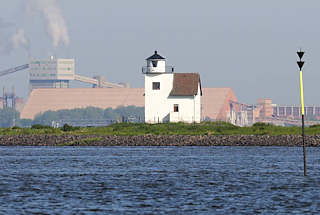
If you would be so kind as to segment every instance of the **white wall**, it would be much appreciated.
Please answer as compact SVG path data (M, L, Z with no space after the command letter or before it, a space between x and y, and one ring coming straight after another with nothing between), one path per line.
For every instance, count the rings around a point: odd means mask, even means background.
M148 60L147 63L148 73L152 72L157 73L165 73L166 71L166 61L164 60L154 60L157 61L157 67L153 67L152 60Z
M164 73L162 74L145 74L145 122L150 123L156 123L161 122L165 122L169 120L170 107L168 97L172 89L173 82L173 78L174 74L172 73ZM160 82L160 90L152 90L152 82Z
M57 73L57 79L60 80L74 80L75 70L75 60L73 59L57 59L57 68L58 66Z
M195 122L200 123L201 121L201 95L200 82L198 85L198 92L196 96L195 97Z
M181 122L194 123L192 122L200 123L201 119L201 102L200 87L198 84L198 94L195 96L179 96L169 97L170 115L170 122ZM179 112L174 112L174 104L178 104L179 106Z

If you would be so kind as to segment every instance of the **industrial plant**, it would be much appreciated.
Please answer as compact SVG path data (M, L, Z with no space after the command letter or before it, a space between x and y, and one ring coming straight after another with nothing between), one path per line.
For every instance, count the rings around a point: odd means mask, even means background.
M127 106L145 107L146 94L144 88L130 88L129 83L113 83L106 81L104 77L100 76L91 77L81 76L76 73L76 64L75 59L51 58L47 60L32 60L27 64L6 70L0 72L0 77L24 70L28 70L29 74L29 97L25 104L22 98L17 97L13 88L10 90L3 89L2 97L0 97L0 108L13 108L19 111L22 119L33 119L39 114L49 111L56 111L66 109L93 107L105 109ZM300 121L298 120L300 116L299 106L289 105L281 106L283 105L272 104L272 100L268 98L264 99L258 99L256 104L252 105L241 103L236 98L232 88L202 88L201 89L202 94L198 121L210 120L215 121L225 121L240 126L248 126L258 122L262 122L271 123L279 125L299 125ZM316 120L320 120L320 107L315 106L305 107L306 116L309 121L305 122L310 125L316 123ZM179 72L174 74L173 67L166 73L168 67L164 66L164 74L171 74L172 76L172 83L176 82L173 86L180 86L184 89L184 84L177 80ZM92 84L92 88L70 88L70 81L77 81ZM149 59L149 66L155 69L157 65L152 64L153 59ZM147 69L152 68L142 67L142 74L146 74ZM159 120L150 115L149 120L152 118L156 122ZM160 76L157 74L151 74L151 76ZM172 107L172 112L174 112L176 107ZM171 104L177 106L177 102Z
M1 98L0 96L0 109L12 108L20 112L22 111L24 104L24 99L20 97L16 96L14 87L12 87L12 91L10 91L5 88L3 88L3 94Z
M230 102L230 115L228 115L229 120L232 124L243 126L252 125L258 122L268 123L283 126L301 126L301 106L293 105L281 105L272 103L272 99L268 98L257 99L256 104L252 105L243 104L236 102ZM305 124L310 125L318 124L320 119L320 106L312 105L314 106L305 106L305 115L307 120Z
M24 70L29 69L29 84L30 92L35 89L48 88L69 88L69 82L72 81L80 81L80 82L92 84L93 88L125 88L129 87L129 84L119 83L119 84L107 82L104 77L100 76L92 77L92 78L84 76L78 75L75 72L75 59L64 59L60 58L56 59L52 56L49 60L33 60L28 64L5 70L0 72L0 77Z
M144 88L130 88L129 84L117 83L113 83L106 81L102 76L92 77L87 77L76 74L76 64L74 59L51 58L47 60L33 60L28 64L23 65L0 72L0 77L24 70L28 70L29 74L29 97L23 107L18 109L21 111L21 118L26 119L34 119L36 115L50 110L55 111L65 109L84 108L88 107L109 108L116 108L122 106L130 106L145 107L145 95ZM202 88L201 109L201 120L218 120L227 121L231 110L229 102L238 102L231 88ZM77 81L92 84L92 88L70 88L70 81ZM6 95L0 101L4 101L5 105L4 108L8 106L6 101L10 98ZM16 100L13 104L16 104Z

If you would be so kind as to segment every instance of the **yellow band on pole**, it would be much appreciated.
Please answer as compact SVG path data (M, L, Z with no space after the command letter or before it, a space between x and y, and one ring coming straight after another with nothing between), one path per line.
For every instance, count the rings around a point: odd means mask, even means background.
M300 71L300 87L301 101L301 114L304 115L304 102L303 87L303 82L302 75L302 71Z

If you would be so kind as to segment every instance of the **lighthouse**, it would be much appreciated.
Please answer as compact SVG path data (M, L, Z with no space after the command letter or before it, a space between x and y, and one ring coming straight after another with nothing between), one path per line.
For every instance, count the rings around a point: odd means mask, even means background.
M169 122L169 110L167 102L168 96L172 88L173 74L173 67L166 67L166 59L160 55L155 50L154 54L146 59L147 64L142 70L145 76L145 121L148 123L156 123Z
M147 65L142 68L142 72L145 77L145 122L148 123L181 122L200 122L200 99L201 93L200 75L196 73L174 73L174 67L166 65L166 59L160 55L155 50L154 54L146 59Z
M165 73L166 71L166 63L165 58L159 55L157 51L155 51L153 55L146 59L147 63L147 73Z

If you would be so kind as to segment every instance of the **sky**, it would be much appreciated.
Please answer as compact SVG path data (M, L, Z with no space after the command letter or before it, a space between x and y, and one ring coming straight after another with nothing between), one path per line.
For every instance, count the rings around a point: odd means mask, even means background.
M168 0L156 1L138 0L132 1L109 0L2 0L0 8L0 70L6 69L28 63L32 59L48 59L52 54L58 58L76 58L76 74L88 76L103 75L109 82L128 82L133 87L144 87L144 78L140 68L146 64L145 60L156 50L167 59L167 65L175 66L175 72L200 72L202 87L231 87L239 101L243 103L254 104L258 98L271 98L275 104L299 104L299 70L296 63L297 59L296 51L300 48L306 51L304 58L306 62L303 70L305 103L309 105L320 105L319 90L320 73L318 69L320 65L320 29L319 25L320 15L320 1L274 0L263 1L251 0L228 0L224 1L210 0L193 1L185 0ZM21 71L11 75L0 77L0 87L10 88L14 85L17 96L28 98L28 71ZM60 22L65 28L52 28L59 31L58 37L54 38L47 22L55 18L51 12L61 15L53 23ZM92 87L86 84L72 83L72 87ZM16 44L11 44L13 35L19 35L23 37L16 36ZM54 10L45 10L47 6L56 5Z

